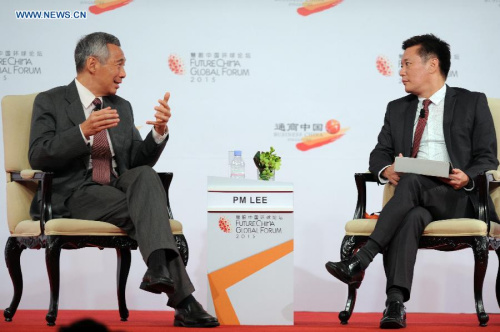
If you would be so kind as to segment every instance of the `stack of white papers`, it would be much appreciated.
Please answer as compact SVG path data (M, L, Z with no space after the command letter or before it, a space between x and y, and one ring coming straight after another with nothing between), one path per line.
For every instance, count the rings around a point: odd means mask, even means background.
M448 178L451 172L452 168L451 164L448 162L429 160L420 159L404 157L396 157L395 161L394 168L396 172L408 173L412 173L430 176L434 176L439 177Z

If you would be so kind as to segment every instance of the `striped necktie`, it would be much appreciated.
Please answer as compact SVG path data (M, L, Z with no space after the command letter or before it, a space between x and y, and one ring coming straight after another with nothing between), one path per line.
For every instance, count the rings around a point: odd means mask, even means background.
M111 162L111 152L106 132L106 130L103 130L98 133L94 135L92 148L91 152L92 164L92 181L105 185L110 184ZM94 111L101 109L102 105L100 99L96 98L91 102L95 105Z
M415 132L414 136L412 152L411 157L414 158L417 156L419 150L423 132L424 132L428 117L429 112L429 108L428 108L431 103L431 100L427 99L423 100L423 105L424 117L422 117L422 114L420 115Z

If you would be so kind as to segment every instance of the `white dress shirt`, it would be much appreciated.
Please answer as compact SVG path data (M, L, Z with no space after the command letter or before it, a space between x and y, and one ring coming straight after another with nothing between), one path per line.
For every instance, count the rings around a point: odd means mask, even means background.
M92 102L96 97L83 85L75 78L75 82L77 89L82 105L86 120L90 115L95 107ZM161 135L153 129L152 131L152 135L156 143L159 144L165 140L168 135L168 131ZM117 165L114 158L115 154L108 130L106 130L107 137L111 152L112 156L112 165L114 171ZM90 136L88 140L83 133L80 124L80 131L84 140L86 144L90 144L92 147L94 136ZM93 167L92 166L92 159L90 159L89 168ZM102 104L102 97L98 97L101 101Z
M418 153L416 157L418 159L432 160L450 162L450 161L445 142L443 128L444 102L446 91L446 85L442 85L444 86L436 92L429 98L432 102L429 106L429 111L427 123L423 132ZM416 129L421 109L423 108L423 102L426 98L419 98L416 117L414 122L413 137Z

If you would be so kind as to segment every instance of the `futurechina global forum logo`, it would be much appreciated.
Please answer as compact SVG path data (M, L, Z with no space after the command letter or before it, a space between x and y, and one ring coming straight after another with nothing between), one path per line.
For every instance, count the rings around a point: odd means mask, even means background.
M172 52L168 57L167 61L170 71L176 75L184 75L189 76L190 82L195 83L214 83L223 79L247 79L251 74L251 53L247 52L212 51L214 52L190 52L188 67L182 57Z
M377 57L376 62L376 67L379 73L383 75L388 77L393 75L393 68L392 64L388 58L384 56L381 55Z
M234 238L239 239L255 239L259 236L274 236L283 234L283 216L271 214L255 214L251 215L243 214L238 214L233 216L235 219L235 228L233 229L231 221L225 216L220 216L218 222L218 228L224 233L229 234L233 233Z
M220 230L224 232L225 233L231 233L231 225L230 221L226 218L224 217L220 217L219 220L219 226Z

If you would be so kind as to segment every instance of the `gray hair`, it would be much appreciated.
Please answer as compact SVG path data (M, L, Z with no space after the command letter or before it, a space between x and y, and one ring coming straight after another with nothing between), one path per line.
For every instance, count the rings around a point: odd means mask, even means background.
M117 46L121 46L118 38L110 34L103 32L96 32L85 36L80 39L75 49L75 54L74 54L77 73L81 72L85 67L86 62L89 56L93 56L97 58L101 63L105 63L109 57L109 53L108 49L107 44L112 44Z

